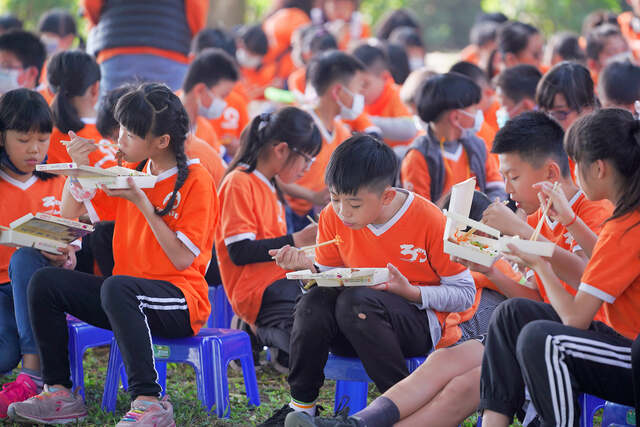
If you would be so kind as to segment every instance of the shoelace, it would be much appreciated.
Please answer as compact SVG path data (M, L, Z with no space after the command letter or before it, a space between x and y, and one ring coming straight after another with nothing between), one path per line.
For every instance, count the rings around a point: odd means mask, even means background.
M126 422L135 422L139 420L139 418L141 418L145 411L140 409L131 409L133 410L128 411L122 419L121 421Z
M26 391L27 386L22 385L21 383L15 382L4 384L2 389L2 393L7 395L11 400L24 400L28 397L28 393L24 391Z

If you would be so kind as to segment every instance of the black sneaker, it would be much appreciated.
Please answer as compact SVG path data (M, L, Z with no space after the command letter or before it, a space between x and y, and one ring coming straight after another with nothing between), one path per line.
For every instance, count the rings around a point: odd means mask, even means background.
M359 419L352 416L348 416L348 407L347 410L335 415L332 417L312 417L303 412L299 412L289 413L286 417L284 427L366 427L365 423Z
M288 403L287 403L277 410L266 420L261 424L258 425L258 427L263 427L276 426L280 427L284 426L285 420L288 414L296 411L290 407Z

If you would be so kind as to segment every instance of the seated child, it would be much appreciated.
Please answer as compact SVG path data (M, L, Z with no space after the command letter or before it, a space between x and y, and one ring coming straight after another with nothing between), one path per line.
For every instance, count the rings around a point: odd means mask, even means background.
M78 36L77 32L77 28L74 17L70 11L62 8L54 8L46 11L39 19L37 28L40 38L46 49L48 58L61 51L70 50L74 42Z
M326 21L326 26L334 35L338 41L338 45L341 50L345 51L362 40L371 37L371 31L369 25L365 22L362 14L358 10L360 0L325 0L323 3L323 10Z
M307 80L306 76L307 72L306 66L308 65L312 58L325 51L337 49L337 43L334 36L321 26L314 25L310 25L299 30L292 45L292 57L294 61L299 68L290 75L288 79L288 89L296 94L300 100L310 96L307 93Z
M562 31L554 34L550 39L545 48L544 59L544 68L549 69L559 63L565 61L576 62L586 66L586 54L580 44L580 37L579 35L569 31Z
M93 145L86 146L87 152L82 154L88 158L88 164L92 166L106 168L116 165L116 150L109 141L103 139L96 127L96 119L97 113L95 108L100 95L100 81L101 75L100 68L93 57L86 53L79 51L65 51L54 55L49 61L47 67L47 75L49 87L54 94L52 108L55 127L52 133L48 156L48 163L70 163L71 159L63 142L71 139L69 132L76 133L81 137L93 141Z
M542 425L579 425L580 411L578 400L581 393L593 394L606 400L634 406L634 392L631 354L633 341L640 332L640 319L636 313L640 296L640 266L637 247L640 236L637 188L640 184L638 140L640 136L639 122L627 110L603 109L580 118L571 126L565 139L565 147L576 163L580 185L590 200L607 200L616 207L603 227L585 269L573 272L571 282L580 284L575 296L566 293L558 274L545 258L529 255L511 247L515 260L534 269L541 279L550 304L521 299L504 302L495 312L489 327L481 374L481 405L484 424L507 427L512 422L514 410L522 405L527 388ZM560 192L544 188L541 203L550 202L554 209L563 204ZM603 312L603 323L595 316Z
M35 90L37 88L43 66L46 59L46 53L44 45L37 36L30 32L19 30L14 30L0 35L0 69L2 72L2 78L0 81L0 94L22 87Z
M399 88L394 82L390 74L388 59L382 47L375 46L368 44L362 44L353 51L353 55L363 63L365 67L364 77L365 83L363 93L365 100L365 110L374 124L381 129L384 141L392 147L400 145L408 145L416 135L417 131L410 112L400 99L399 94Z
M377 139L367 135L356 135L341 144L334 152L325 174L332 201L321 213L318 229L318 243L341 237L340 245L328 245L316 248L315 261L290 246L271 251L279 265L288 270L309 269L316 272L338 267L356 268L363 266L389 269L389 282L371 287L355 287L337 288L315 287L301 297L296 307L291 342L289 385L292 399L261 425L283 425L286 415L294 411L303 411L314 417L316 410L315 404L323 379L323 371L330 351L343 356L360 358L367 373L382 393L408 375L405 358L427 354L437 346L447 346L458 341L463 334L456 326L460 318L456 312L468 309L475 298L475 286L469 271L443 253L444 214L433 204L412 192L392 187L397 173L397 161L393 150Z
M45 163L53 121L48 105L42 96L35 92L25 89L16 89L5 93L0 99L0 191L2 202L0 213L0 225L7 226L13 221L27 214L40 212L59 216L64 178L35 171L36 164ZM37 348L30 322L27 300L27 286L33 273L40 268L51 265L73 270L76 262L75 254L76 249L70 246L64 247L62 255L56 255L30 248L15 249L7 246L0 246L0 349L0 374L8 373L22 361L22 368L15 381L4 384L0 393L0 419L7 417L7 408L12 402L21 401L38 394L42 388L42 378Z
M236 51L236 59L240 67L243 88L249 100L262 99L264 95L264 89L272 84L276 76L277 68L275 63L266 63L264 59L269 49L269 43L266 34L260 25L246 26L240 30L236 39L237 50Z
M470 44L463 49L460 55L462 61L470 62L486 70L493 52L497 49L496 39L498 30L501 24L507 21L507 17L500 13L494 14L485 14L480 15L471 28L469 34L469 40Z
M539 67L541 66L543 46L543 39L538 29L528 24L517 21L510 21L502 25L499 29L497 35L497 47L500 63L500 71L519 64L527 64Z
M512 118L522 113L535 110L536 106L535 98L537 86L542 76L538 68L530 65L522 64L507 69L499 74L494 80L496 87L496 95L501 108L496 112L498 126L501 128Z
M410 27L399 27L394 30L389 37L389 42L401 46L407 53L409 64L409 68L411 72L415 71L425 66L426 49L420 33L416 28Z
M286 369L288 365L289 342L293 320L294 305L301 292L298 282L286 280L284 271L273 262L268 250L289 244L300 247L315 244L317 227L313 225L288 235L282 196L277 186L275 178L284 183L291 183L303 176L321 149L322 140L319 131L310 115L300 109L289 107L274 113L257 116L244 135L240 149L232 162L220 188L221 218L220 232L216 235L216 250L224 287L235 314L252 327L262 344L270 346L277 350L276 367Z
M211 249L218 216L217 197L213 181L203 167L186 159L184 144L189 128L187 115L178 97L165 85L146 83L124 95L118 102L115 116L121 126L119 145L126 161L138 164L138 168L159 177L153 189L139 189L131 177L128 189L116 190L100 189L91 197L76 191L75 184L68 183L64 188L62 215L73 219L89 208L101 214L108 205L115 221L113 244L115 263L113 276L105 278L60 268L43 267L32 276L28 290L29 311L42 365L44 392L30 399L10 405L8 413L12 420L29 423L55 424L84 418L88 413L82 397L71 391L66 313L92 325L113 331L121 352L129 381L128 391L132 398L131 411L118 423L118 427L154 424L161 426L174 426L172 406L167 397L161 399L151 337L187 337L197 333L207 320L210 310L205 272L211 258ZM93 145L90 141L76 136L68 147L70 156L78 165L89 164L84 151Z
M586 36L586 46L587 66L591 73L594 84L597 86L600 73L607 63L610 58L629 51L629 45L617 26L610 24L597 27Z
M505 200L504 184L496 163L488 154L484 142L475 135L482 125L482 112L478 107L481 97L481 88L470 79L455 72L431 77L422 87L418 102L418 114L423 122L428 123L427 134L416 139L402 161L400 177L403 187L433 201L438 201L452 186L473 176L477 178L478 188L481 192L485 192L492 200L496 197Z
M638 113L635 106L635 102L640 100L640 67L629 60L619 61L615 60L610 62L602 71L598 83L598 95L603 108L618 108L625 109L635 114Z

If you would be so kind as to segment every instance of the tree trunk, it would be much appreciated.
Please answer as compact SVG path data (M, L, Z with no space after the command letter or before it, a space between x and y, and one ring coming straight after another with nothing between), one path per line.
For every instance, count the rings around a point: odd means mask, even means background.
M210 8L208 22L208 27L220 27L228 29L244 23L246 8L246 0L210 0Z

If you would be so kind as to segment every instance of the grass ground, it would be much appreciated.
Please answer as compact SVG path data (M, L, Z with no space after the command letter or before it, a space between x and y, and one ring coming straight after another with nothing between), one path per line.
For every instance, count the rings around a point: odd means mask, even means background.
M168 393L174 406L176 425L181 426L254 426L270 416L273 411L281 407L289 398L286 377L267 365L258 366L256 370L260 393L261 403L259 407L248 407L244 391L244 385L241 372L229 369L229 385L231 412L229 419L219 419L214 415L210 416L202 409L197 398L194 371L186 365L169 364L167 385ZM86 397L90 415L78 425L83 426L114 426L129 407L129 396L123 391L119 392L116 414L104 413L100 407L108 357L108 348L97 348L87 351L84 360ZM333 412L334 381L327 381L321 391L319 402L326 409L326 413ZM477 418L473 416L464 423L464 427L473 427ZM379 394L371 384L369 392L370 400ZM15 373L2 379L2 382L13 380ZM15 424L0 421L0 426L10 426Z

